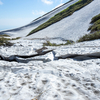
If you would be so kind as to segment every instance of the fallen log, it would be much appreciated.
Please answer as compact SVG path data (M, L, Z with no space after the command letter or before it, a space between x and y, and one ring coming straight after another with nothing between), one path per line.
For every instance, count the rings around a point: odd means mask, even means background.
M36 54L30 55L12 55L8 57L3 57L5 56L0 55L0 59L6 61L16 61L17 63L17 59L15 59L19 57L20 58L24 58L24 59L38 56L44 55L48 53L53 51L54 50L49 50L47 51L43 51Z
M78 60L82 60L93 59L100 58L100 52L95 52L97 53L93 53L89 54L90 53L86 54L67 54L56 57L56 58L61 59L72 58Z
M54 53L55 59L53 60L63 59L70 58L78 60L82 60L93 59L100 58L100 52L95 52L97 53L85 54L68 54L57 56L56 57ZM0 55L0 60L9 61L9 62L14 61L19 62L18 58L23 58L27 60L27 61L31 61L34 60L32 61L36 60L34 61L39 60L43 61L43 59L32 59L30 60L26 58L29 58L39 56L44 55L50 52L53 52L53 50L49 50L47 51L38 52L37 54L29 55L14 55L7 57L3 57L5 56ZM23 63L23 60L22 61ZM20 60L20 62L21 62L21 61Z

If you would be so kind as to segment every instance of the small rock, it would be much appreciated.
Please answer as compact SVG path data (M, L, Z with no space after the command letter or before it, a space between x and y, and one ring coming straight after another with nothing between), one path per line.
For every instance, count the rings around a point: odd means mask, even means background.
M45 84L49 81L47 80L42 80L42 83Z

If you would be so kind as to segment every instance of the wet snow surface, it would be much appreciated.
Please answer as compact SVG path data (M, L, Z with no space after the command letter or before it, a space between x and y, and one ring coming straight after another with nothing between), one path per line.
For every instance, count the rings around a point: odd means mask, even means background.
M27 62L13 62L1 61L0 59L0 100L51 100L100 100L100 59L93 59L80 61L73 59L64 59L54 60L53 55L53 53L49 53L42 56L34 57L38 60L34 60L34 58L30 58L31 60ZM0 47L0 54L7 56L16 54L27 55L32 54L36 54L35 50L40 48L42 47L42 43L46 41L44 40L38 40L34 39L34 40L16 40L14 46L10 47ZM80 43L76 43L72 45L57 47L46 47L49 49L54 49L54 50L56 54L55 56L59 55L70 54L84 54L89 53L100 52L100 40L97 40L93 41ZM45 61L47 62L43 62L43 59L47 59L47 58L50 59ZM64 44L64 41L62 41L58 40L59 43L63 42ZM53 43L56 40L52 40Z

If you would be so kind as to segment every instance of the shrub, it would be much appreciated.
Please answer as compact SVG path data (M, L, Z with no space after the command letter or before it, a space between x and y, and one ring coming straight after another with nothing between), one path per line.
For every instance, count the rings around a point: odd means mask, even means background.
M74 41L69 41L69 40L63 45L68 45L74 43Z
M94 0L80 0L74 4L70 6L64 10L60 12L51 18L46 22L34 29L26 36L28 36L43 29L61 20L66 17L70 16L71 15L76 11L87 5Z
M100 24L95 24L97 25L93 25L87 30L91 30L91 33L96 31L100 31Z
M93 23L100 19L100 14L99 14L95 16L94 16L91 21L90 23Z
M2 37L0 37L0 46L3 46L1 45L6 46L12 46L14 44L12 43L11 43L8 41L9 39Z
M12 38L4 38L7 37L11 37L9 35L3 34L4 35L0 35L0 47L1 45L6 46L12 46L14 43L9 42L9 40L15 40L20 39L20 37Z
M78 41L79 42L87 41L91 40L100 39L100 14L99 14L95 16L91 19L91 22L92 24L88 29L89 32L89 29L91 34L87 34L80 38Z
M22 38L20 37L15 37L17 38L13 38L10 40L16 40Z
M90 29L91 33L96 31L100 31L100 19L99 19L94 22L92 24L88 29L88 32Z
M46 43L43 43L43 46L59 46L57 44L53 43L49 42L51 41L46 41Z
M98 19L98 20L94 22L94 25L100 24L100 19Z
M1 36L0 34L0 37L10 37L10 36L6 34L2 34Z
M70 41L68 40L65 44L61 44L51 43L50 41L46 41L46 43L43 43L43 46L59 46L68 45L74 43L74 41Z
M100 30L99 32L91 33L92 34L87 34L79 39L77 42L90 41L91 40L100 39Z

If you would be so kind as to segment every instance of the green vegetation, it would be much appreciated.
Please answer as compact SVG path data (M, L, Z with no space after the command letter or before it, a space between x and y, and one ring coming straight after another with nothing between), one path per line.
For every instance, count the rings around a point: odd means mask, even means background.
M21 38L22 37L10 38L9 39L10 36L6 34L2 34L1 36L0 34L0 37L4 37L2 38L7 37L9 37L5 39L9 40L16 40Z
M79 1L65 9L57 14L51 18L46 22L39 26L35 29L32 30L27 36L28 36L34 33L47 27L61 20L66 17L70 16L71 15L76 11L87 5L94 0L79 0Z
M12 46L14 44L8 41L9 39L2 37L0 37L0 46L3 46L1 45L6 46Z
M93 25L87 30L91 30L91 33L96 31L100 31L100 24L96 24L98 25Z
M100 14L96 15L96 16L92 18L91 23L93 23L100 19Z
M2 35L0 35L0 46L12 46L14 44L10 42L8 41L10 40L15 40L20 39L20 37L14 38L7 38L11 36L4 34Z
M94 17L92 19L90 23L93 25L91 26L90 26L88 30L92 31L91 32L91 33L96 31L100 31L100 14L98 15L97 15Z
M73 43L75 42L71 41L68 40L65 44L61 44L51 43L50 41L46 41L46 43L43 43L43 46L59 46L68 45Z
M53 9L53 10L45 14L43 16L41 16L32 21L32 22L38 20L40 18L48 14L55 10L54 10L57 9L57 8ZM65 3L63 5L67 4L73 1L73 0L71 0ZM58 7L58 8L60 8Z
M90 23L93 24L89 27L88 32L90 29L90 33L92 34L87 34L79 39L78 42L88 41L91 40L100 39L100 14L97 15L92 18Z
M10 36L6 34L2 34L1 36L0 34L0 37L10 37Z
M21 38L22 37L18 37L10 39L11 40L17 40Z
M100 30L99 32L91 33L92 34L87 34L79 39L78 42L88 41L98 39L100 39Z

